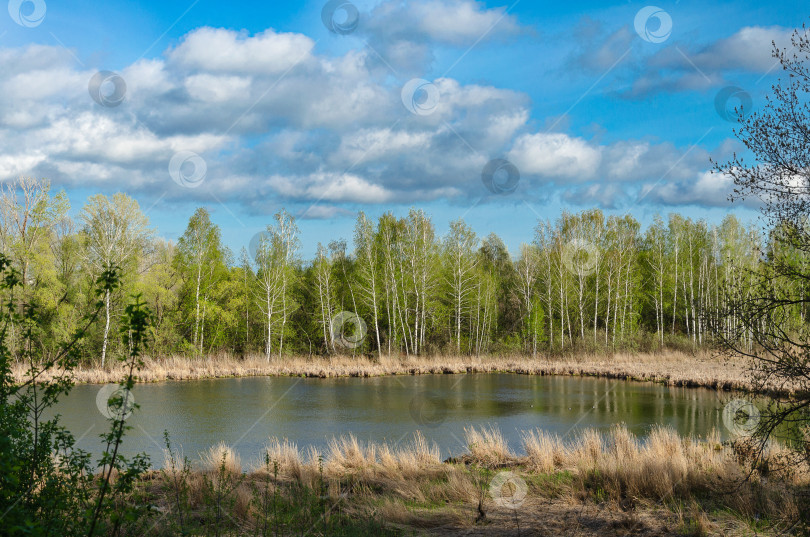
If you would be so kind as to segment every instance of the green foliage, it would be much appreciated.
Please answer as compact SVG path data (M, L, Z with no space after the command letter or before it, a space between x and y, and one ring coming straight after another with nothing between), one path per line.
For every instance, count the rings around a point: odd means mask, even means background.
M525 319L526 329L526 338L532 341L536 341L540 345L547 341L545 334L545 315L542 302L539 296L532 297L532 305L531 310Z
M119 267L119 285L105 296L104 322L90 327L85 334L80 362L94 366L98 356L126 357L129 348L108 334L107 317L113 327L125 317L125 298L137 293L155 314L150 332L152 355L264 354L268 360L291 354L356 354L374 355L522 353L631 350L656 350L672 346L688 352L712 344L704 317L726 305L725 285L743 286L773 262L803 270L807 257L786 245L778 230L768 238L769 248L763 250L761 237L729 215L718 227L676 215L655 219L646 231L630 216L607 216L598 210L562 214L556 221L539 222L533 243L521 245L515 258L496 234L479 237L462 219L451 223L447 235L438 237L430 216L416 208L400 218L386 212L376 222L359 213L351 246L341 239L319 246L311 263L299 259L300 240L295 219L284 210L275 215L254 252L242 251L237 260L222 242L220 230L205 208L196 209L177 245L157 238L134 200L122 194L92 197L81 213L82 228L76 231L66 213L66 197L50 195L46 181L23 180L16 191L37 192L34 209L16 202L13 188L0 197L8 214L33 223L23 230L0 225L0 241L4 240L14 267L27 275L18 297L37 306L43 357L53 356L93 306L91 288L103 265L114 261ZM342 312L356 313L365 323L366 335L348 347L333 336L333 320ZM790 312L794 329L804 325L808 313L802 301ZM15 328L6 338L11 354L19 356L22 335ZM810 288L796 280L796 294L809 294Z
M133 500L134 485L149 463L143 455L129 461L119 455L118 450L126 430L124 412L115 411L109 421L110 430L102 436L104 448L100 459L94 465L89 454L74 448L74 437L59 424L58 417L45 419L45 412L72 389L70 373L78 363L86 333L96 323L104 305L103 297L119 286L119 273L114 267L106 270L96 279L94 308L81 319L78 328L60 346L55 354L46 356L36 343L43 333L40 312L35 304L18 301L15 293L22 289L20 274L5 256L0 255L0 290L6 298L0 306L0 445L3 455L0 462L0 518L6 535L50 535L59 536L108 534L142 525L145 520L138 503ZM125 394L134 386L134 376L145 342L151 315L138 298L126 308L121 331L130 353L127 358L128 374L121 384ZM12 375L13 358L6 341L13 326L21 330L20 359L28 368L20 383ZM110 401L112 410L125 408L126 400ZM42 380L56 368L60 371L51 380Z

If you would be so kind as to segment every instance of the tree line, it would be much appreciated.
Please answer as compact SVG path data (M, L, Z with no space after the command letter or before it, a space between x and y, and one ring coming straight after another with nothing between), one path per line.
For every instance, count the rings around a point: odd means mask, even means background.
M515 259L497 235L478 236L464 220L453 221L444 237L437 234L431 216L416 208L400 219L388 212L374 221L361 212L357 217L352 245L343 240L318 245L314 260L301 259L299 232L294 218L282 209L248 247L235 254L224 243L206 208L197 209L177 243L159 238L135 200L125 194L91 196L75 219L68 216L69 202L64 192L52 193L48 181L23 177L5 186L0 197L0 245L22 276L17 301L39 307L39 340L44 349L56 352L56 343L72 332L93 301L90 290L98 275L115 266L121 284L105 293L102 323L85 336L85 360L101 364L127 351L110 334L131 295L139 294L154 314L152 354L161 355L262 354L268 358L294 354L354 353L381 356L396 355L516 353L704 346L710 339L706 313L726 307L726 287L744 288L746 279L768 260L769 239L729 214L718 226L674 214L655 218L646 230L630 215L607 216L597 209L562 214L554 221L538 221L531 244L522 244ZM729 315L726 330L745 338Z

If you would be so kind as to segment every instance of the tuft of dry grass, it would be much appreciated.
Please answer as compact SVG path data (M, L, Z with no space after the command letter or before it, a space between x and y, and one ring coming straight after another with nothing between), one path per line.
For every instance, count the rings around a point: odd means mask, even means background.
M468 428L464 428L466 446L473 460L479 464L491 467L507 464L513 461L515 458L500 430L493 426L483 427L479 430L472 427Z
M297 445L286 439L282 441L276 438L271 438L264 450L264 454L267 464L264 459L261 464L255 466L254 471L258 473L264 472L273 471L275 466L279 476L290 478L300 482L303 477L303 463Z
M309 484L315 483L321 474L328 479L358 478L370 480L397 480L422 477L444 471L439 448L435 443L429 443L422 433L417 431L411 441L400 446L395 446L385 443L372 443L364 444L353 435L346 435L332 438L328 444L326 454L322 456L318 450L310 446L302 453L294 442L271 438L265 449L262 464L253 464L253 472L259 474L273 472L275 467L279 477Z
M362 474L366 472L373 472L377 464L377 446L373 443L363 446L353 434L331 439L328 445L328 462L326 467L329 474Z
M378 446L377 451L379 458L381 472L387 477L392 478L400 477L405 479L412 478L432 472L442 465L440 451L436 443L429 443L422 433L417 431L410 442L399 448L395 448L385 444Z
M216 473L221 471L231 475L237 475L242 473L242 467L240 458L231 448L223 443L211 447L200 455L200 461L203 471L209 473Z
M526 455L528 466L534 471L542 473L550 473L563 466L565 459L566 452L561 439L558 435L549 433L539 430L525 431L522 434L522 445Z
M602 436L598 431L591 429L587 429L582 431L574 445L573 449L566 458L578 467L596 463L602 455L605 447L603 441Z

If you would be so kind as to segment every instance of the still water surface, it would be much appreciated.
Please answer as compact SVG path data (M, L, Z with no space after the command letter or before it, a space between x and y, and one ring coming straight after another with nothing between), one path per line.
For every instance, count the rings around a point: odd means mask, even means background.
M239 451L244 464L259 460L261 449L269 437L288 438L302 448L311 445L323 450L330 438L351 432L364 441L407 443L417 429L440 446L443 457L463 453L464 427L494 425L502 431L514 450L520 451L520 431L539 427L570 439L575 430L590 427L606 430L614 423L625 423L635 434L644 435L656 424L671 426L682 434L705 435L715 427L723 434L722 409L729 397L707 389L665 387L652 384L605 379L504 374L471 374L333 379L271 377L201 380L137 385L132 392L140 408L126 420L131 429L122 448L125 455L146 451L155 466L162 464L163 430L168 430L175 446L182 446L184 454L194 461L201 451L222 441ZM100 435L108 424L96 403L100 385L78 385L57 407L64 425L79 439L77 446L97 454Z

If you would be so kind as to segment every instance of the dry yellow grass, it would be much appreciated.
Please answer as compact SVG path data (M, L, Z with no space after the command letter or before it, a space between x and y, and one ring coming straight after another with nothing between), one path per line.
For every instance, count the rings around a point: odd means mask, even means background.
M480 530L487 534L509 534L514 514L497 506L487 491L502 465L528 484L528 492L520 512L523 527L530 531L547 531L561 524L558 535L568 535L564 517L575 511L579 517L593 506L602 505L592 514L605 522L605 527L579 528L575 535L612 535L618 524L641 531L641 526L661 535L690 534L713 535L746 534L748 521L763 517L776 524L794 519L800 513L795 492L810 486L810 470L794 466L784 473L759 474L742 465L737 452L714 435L702 439L681 437L671 429L660 427L641 440L623 426L616 426L606 433L585 429L568 441L539 430L522 432L523 455L515 454L496 427L491 427L465 430L469 453L452 462L441 462L438 449L417 433L408 445L364 443L350 435L333 439L323 456L313 449L303 452L288 440L269 439L264 464L245 473L234 492L240 519L251 520L251 495L257 493L253 481L274 479L273 490L283 491L286 483L298 483L315 489L326 480L329 502L341 502L341 509L359 516L380 515L388 522L422 530L430 527L443 534L478 534L475 522L480 500L490 524ZM239 474L239 460L227 446L219 445L202 454L201 474L219 469L224 459L228 473ZM200 473L194 472L188 477L192 498L202 498ZM712 512L705 512L700 499L711 498ZM164 479L174 479L175 474L164 472ZM779 449L773 449L772 456L780 457Z
M465 433L465 440L472 459L478 463L487 466L494 466L512 463L515 458L500 430L493 426L487 426L479 430L472 427L464 429Z
M668 385L747 390L751 388L744 362L715 357L707 353L695 355L674 351L652 354L617 353L608 355L546 356L483 356L384 357L378 361L362 356L307 357L289 356L268 360L258 355L241 359L225 355L202 358L175 357L157 358L146 358L144 367L138 374L139 382L229 377L277 376L338 377L363 377L393 375L439 374L483 372L512 372L521 374L594 376L656 382ZM126 373L121 365L114 363L105 368L85 368L76 370L73 374L74 381L81 383L102 383L117 382ZM13 368L15 376L21 380L25 370L22 363ZM45 374L46 378L59 373L52 371Z
M255 471L260 472L264 470L271 470L275 464L274 470L281 476L297 480L301 480L303 468L299 451L297 445L286 439L282 441L273 437L265 448L263 462L255 466ZM267 468L265 461L269 461L271 468ZM317 452L315 456L317 461Z
M721 442L716 432L705 438L681 437L672 428L656 427L644 439L639 439L624 426L616 425L606 434L589 428L579 432L568 442L540 430L524 431L521 436L524 455L517 455L510 447L497 427L489 426L481 429L469 428L465 430L468 453L456 459L462 463L494 468L505 466L519 468L526 474L546 474L564 471L583 476L597 470L606 483L613 483L618 491L640 497L661 498L710 488L720 482L730 483L743 476L744 470L731 446ZM399 446L382 443L363 443L351 434L331 439L324 457L313 450L303 454L293 443L272 438L266 448L270 463L278 463L280 476L297 479L306 474L314 475L322 472L325 477L339 479L347 476L406 480L416 477L434 475L438 468L448 472L459 465L441 461L438 447L428 442L418 431L409 443ZM204 468L211 469L219 466L224 456L228 462L228 468L237 471L239 460L228 447L220 445L203 454ZM769 477L788 484L810 484L810 471L793 466L778 474L771 473ZM770 457L781 457L781 448L773 448ZM264 471L257 467L254 472Z
M242 467L240 458L231 448L220 442L217 446L213 446L201 454L200 460L203 471L211 473L224 472L232 475L236 475L242 473Z
M542 473L550 473L563 466L565 462L566 451L559 436L555 434L550 434L541 430L535 430L522 433L522 444L527 457L527 463L532 470Z

